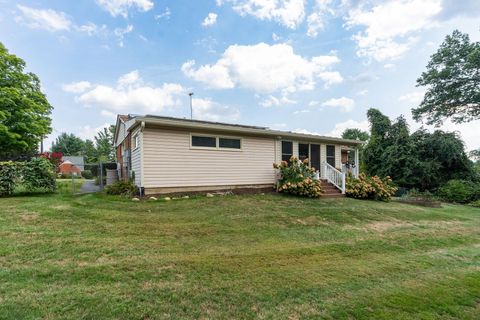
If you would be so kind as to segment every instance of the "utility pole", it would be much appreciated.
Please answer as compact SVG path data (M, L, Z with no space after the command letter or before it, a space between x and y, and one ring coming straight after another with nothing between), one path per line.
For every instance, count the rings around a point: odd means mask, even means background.
M189 93L190 101L190 107L191 115L191 119L193 119L193 112L192 99L193 99L192 97L194 93L192 92Z

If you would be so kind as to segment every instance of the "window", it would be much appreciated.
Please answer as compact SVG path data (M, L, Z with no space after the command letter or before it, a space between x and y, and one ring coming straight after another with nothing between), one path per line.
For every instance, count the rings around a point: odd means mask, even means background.
M293 154L293 143L290 141L282 141L282 151L281 149L282 155L282 161L289 161Z
M299 143L299 158L302 162L303 161L310 158L309 153L309 144L305 144Z
M241 139L235 138L221 138L223 137L219 138L219 148L237 149L241 149Z
M327 145L326 148L326 157L327 163L334 167L335 167L335 146L333 145Z
M216 137L206 136L198 136L192 135L191 138L191 145L194 147L207 147L216 148L217 146L216 139L217 141Z
M133 138L132 145L133 143L132 149L135 149L140 146L139 140L139 136L138 133L134 135Z

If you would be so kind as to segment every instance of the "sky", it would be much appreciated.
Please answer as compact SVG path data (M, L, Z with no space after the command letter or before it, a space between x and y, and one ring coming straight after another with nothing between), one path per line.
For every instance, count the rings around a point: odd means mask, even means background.
M480 41L480 1L476 0L230 0L84 0L80 1L54 0L0 0L0 40L10 51L26 61L27 69L40 77L43 91L54 108L52 115L53 133L45 140L48 146L62 132L74 133L85 139L92 138L98 130L115 122L117 114L150 114L190 118L189 92L193 92L193 119L266 126L275 129L338 136L347 128L369 129L365 111L374 106L393 119L404 114L413 132L423 124L412 121L411 108L420 104L425 88L416 87L416 80L447 34L457 29L470 35L471 40ZM480 120L455 126L447 121L440 129L459 131L469 151L480 147Z

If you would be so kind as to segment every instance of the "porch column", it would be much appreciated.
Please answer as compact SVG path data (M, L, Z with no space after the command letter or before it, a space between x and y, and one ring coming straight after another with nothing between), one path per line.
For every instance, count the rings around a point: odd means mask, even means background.
M355 149L355 178L358 178L359 174L360 165L359 160L359 150L357 146Z

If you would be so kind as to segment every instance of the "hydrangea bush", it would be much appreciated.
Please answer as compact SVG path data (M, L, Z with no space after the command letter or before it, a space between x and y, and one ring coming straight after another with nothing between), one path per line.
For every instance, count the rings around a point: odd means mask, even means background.
M315 169L308 166L308 159L305 159L303 162L298 160L298 158L294 156L290 158L289 162L283 161L279 164L273 163L274 168L279 170L280 178L276 186L278 192L286 193L306 197L317 198L321 196L323 192L320 181L315 179Z
M389 201L394 194L397 190L393 183L392 179L388 176L383 179L377 176L368 177L363 173L361 173L358 179L350 175L346 178L346 196L358 199L369 199L383 201Z

